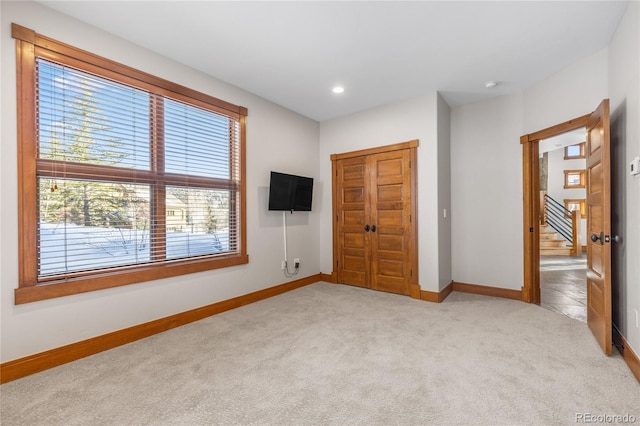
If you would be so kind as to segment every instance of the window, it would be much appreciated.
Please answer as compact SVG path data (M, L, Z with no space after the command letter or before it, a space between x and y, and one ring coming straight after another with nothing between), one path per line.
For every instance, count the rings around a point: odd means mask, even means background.
M586 218L586 200L584 199L564 199L565 208L570 211L579 210L582 218Z
M564 160L585 158L585 142L581 142L583 143L567 146L564 149Z
M564 170L564 189L577 188L585 188L585 170Z
M15 303L21 303L246 263L244 168L245 109L49 39L14 24L12 28L17 47L19 140L20 281Z

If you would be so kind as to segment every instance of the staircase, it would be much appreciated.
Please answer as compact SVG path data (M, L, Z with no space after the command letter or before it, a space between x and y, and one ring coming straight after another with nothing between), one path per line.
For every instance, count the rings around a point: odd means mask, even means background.
M561 237L554 229L547 225L540 225L540 255L572 255L572 247L567 240Z
M581 252L581 247L579 243L579 238L580 214L579 210L569 211L561 204L543 191L541 191L541 203L542 213L540 229L540 237L539 246L541 255L579 255Z

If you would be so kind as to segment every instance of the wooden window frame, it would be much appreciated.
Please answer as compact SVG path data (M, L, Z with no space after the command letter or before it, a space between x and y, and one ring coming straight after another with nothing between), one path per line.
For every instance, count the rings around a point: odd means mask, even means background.
M15 303L19 304L187 274L248 263L246 239L246 168L245 164L246 124L247 109L118 63L38 34L27 28L12 23L12 37L16 39L17 108L18 126L18 198L19 220L18 224L19 276L19 285L15 292ZM113 80L223 114L239 121L239 142L238 169L231 172L237 176L230 208L237 208L237 249L232 253L211 255L132 266L109 268L90 274L77 274L46 282L38 279L37 226L37 171L46 166L47 160L37 160L37 135L35 63L38 56ZM124 176L108 176L109 178L124 179ZM158 205L154 208L165 207Z
M564 160L578 159L582 159L586 158L586 154L585 149L586 144L587 143L583 142L582 143L566 146L565 145L564 152ZM579 146L580 150L580 154L576 156L569 155L569 147L571 147L572 146Z
M564 204L566 209L570 211L569 206L571 204L579 204L579 208L581 215L582 218L586 218L586 199L564 199Z
M564 170L564 189L586 188L586 172L583 168L578 170ZM580 183L577 185L573 185L569 184L569 175L575 175L579 173L580 179Z

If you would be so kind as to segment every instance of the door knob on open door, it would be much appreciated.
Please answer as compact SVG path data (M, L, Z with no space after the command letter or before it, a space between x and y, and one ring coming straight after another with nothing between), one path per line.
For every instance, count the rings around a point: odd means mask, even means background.
M600 244L601 246L604 242L604 233L602 232L601 231L600 235L594 234L590 235L592 236L590 237L592 242L596 242L599 240L600 240Z

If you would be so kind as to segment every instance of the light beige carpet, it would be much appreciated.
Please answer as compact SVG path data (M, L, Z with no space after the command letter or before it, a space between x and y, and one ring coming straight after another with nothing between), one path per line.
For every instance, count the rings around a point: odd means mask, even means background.
M585 324L522 302L453 292L441 305L348 286L318 283L13 382L1 386L1 425L306 425L440 425L485 424L490 425L575 424L579 416L633 416L640 424L640 386L620 356L604 357Z

